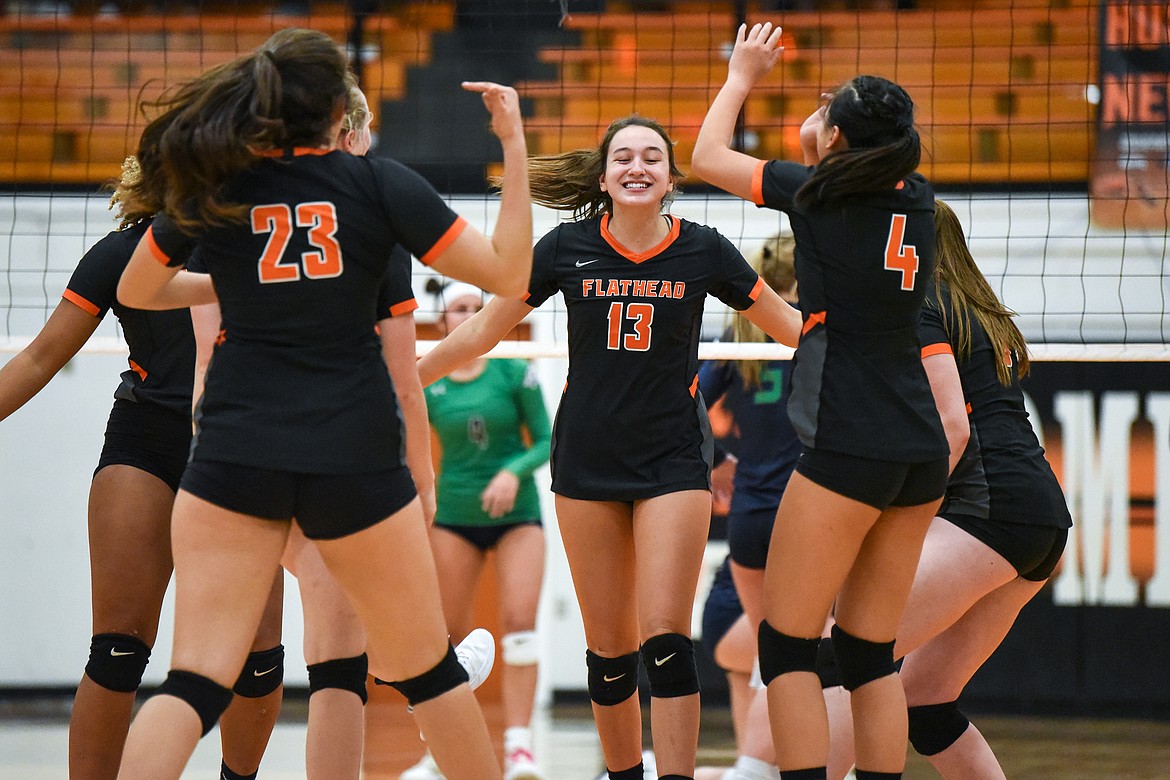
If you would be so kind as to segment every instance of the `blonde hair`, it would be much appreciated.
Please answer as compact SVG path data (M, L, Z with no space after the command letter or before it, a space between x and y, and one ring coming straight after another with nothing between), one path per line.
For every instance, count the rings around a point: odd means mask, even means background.
M343 133L359 130L363 127L371 115L365 96L358 83L356 75L351 71L347 71L345 79L347 91L345 112L342 123L341 132Z
M750 257L749 262L769 287L778 292L790 291L796 283L794 259L795 241L791 234L783 233L769 239ZM735 315L732 326L733 340L738 343L762 343L769 340L763 330L749 320L740 312ZM738 369L746 387L759 387L763 364L761 360L738 361Z
M997 374L1001 385L1008 386L1012 383L1011 361L1004 358L1013 354L1020 378L1028 374L1029 364L1026 341L1012 319L1016 313L1003 305L977 266L967 246L961 224L952 209L944 202L936 200L935 224L936 228L937 262L936 276L941 284L936 285L936 301L948 333L957 345L959 360L968 359L971 349L971 327L970 318L972 314L986 333L996 356ZM942 292L944 284L950 295L949 312L945 305Z
M118 223L117 230L124 230L154 216L154 212L139 206L135 207L135 201L128 197L128 190L140 182L142 175L141 167L136 157L128 156L123 161L119 180L114 184L114 190L109 202L109 208L114 210Z

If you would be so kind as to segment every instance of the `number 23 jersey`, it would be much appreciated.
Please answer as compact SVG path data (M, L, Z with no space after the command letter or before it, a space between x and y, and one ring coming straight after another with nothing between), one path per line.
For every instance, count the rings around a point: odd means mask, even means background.
M642 253L629 252L608 232L608 216L559 225L537 243L527 304L537 306L559 291L564 297L568 314L568 377L552 433L552 491L581 500L638 500L681 490L708 489L712 443L706 410L697 389L697 353L704 300L709 292L736 310L747 309L759 295L763 282L737 250L714 229L666 215L671 230L660 244Z

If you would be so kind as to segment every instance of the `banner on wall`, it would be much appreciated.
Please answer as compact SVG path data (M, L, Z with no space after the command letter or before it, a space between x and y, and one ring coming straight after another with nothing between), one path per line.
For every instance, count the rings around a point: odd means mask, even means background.
M1105 0L1100 7L1099 34L1100 99L1097 132L1097 152L1092 169L1090 187L1092 220L1098 227L1159 230L1170 226L1170 78L1170 3L1135 0Z

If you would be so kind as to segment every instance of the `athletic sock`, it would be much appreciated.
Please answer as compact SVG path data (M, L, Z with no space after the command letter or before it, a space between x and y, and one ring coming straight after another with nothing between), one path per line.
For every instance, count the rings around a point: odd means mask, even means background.
M644 764L641 762L631 768L619 771L607 770L609 780L643 780L644 774Z
M792 770L781 770L780 773L781 780L826 780L827 776L827 767L815 767L806 769Z
M899 780L903 777L903 772L880 772L856 769L855 774L857 780Z
M733 768L734 772L731 776L736 780L776 780L779 776L778 770L770 763L756 758L744 755L738 757Z
M242 775L235 772L228 767L225 762L221 762L221 780L256 780L259 771L246 775Z

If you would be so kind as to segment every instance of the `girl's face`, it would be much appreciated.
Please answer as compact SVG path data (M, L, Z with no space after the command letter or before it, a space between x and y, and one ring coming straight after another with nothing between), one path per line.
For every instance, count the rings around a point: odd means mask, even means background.
M482 296L467 294L450 301L443 315L444 332L449 333L460 324L482 309L483 303Z
M339 145L342 150L357 156L365 155L371 147L372 143L371 125L373 117L369 110L367 98L362 94L359 101L365 110L365 119L361 127L343 133Z
M800 131L800 144L806 165L815 165L831 151L836 151L847 148L847 142L839 127L831 125L828 118L828 106L834 95L826 93L821 95L821 104L804 122Z
M666 141L656 132L649 128L635 125L623 128L613 136L607 154L605 170L600 180L601 190L609 194L615 208L649 206L660 208L663 200L673 188L670 172L669 152Z

